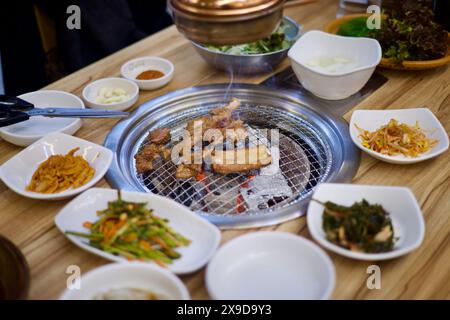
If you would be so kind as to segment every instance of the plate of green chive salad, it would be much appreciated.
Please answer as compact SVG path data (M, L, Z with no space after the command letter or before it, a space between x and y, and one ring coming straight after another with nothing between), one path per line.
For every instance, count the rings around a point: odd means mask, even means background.
M316 189L308 209L307 216L308 229L315 240L328 249L347 257L362 260L382 260L394 258L410 252L418 248L423 241L425 226L420 208L413 194L408 188L400 187L373 186L342 184L327 184L322 184Z
M85 192L70 202L55 218L55 222L59 229L76 245L88 251L110 260L119 262L124 261L136 261L154 263L175 273L180 274L190 273L197 270L207 263L218 247L220 240L220 233L219 229L178 203L166 198L146 193L120 191L109 189L98 189L94 188Z

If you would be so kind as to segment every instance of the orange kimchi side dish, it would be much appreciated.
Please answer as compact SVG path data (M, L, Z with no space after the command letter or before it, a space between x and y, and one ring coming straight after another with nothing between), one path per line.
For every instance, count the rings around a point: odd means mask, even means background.
M412 158L416 157L430 150L437 144L438 140L429 139L425 133L420 127L418 122L413 126L401 123L394 119L391 119L388 124L381 127L373 132L366 130L360 128L355 124L360 133L359 137L362 141L363 146L369 149L382 154L392 156L401 155Z
M59 193L70 188L77 188L84 185L92 179L95 173L95 169L91 167L87 161L81 156L76 156L74 155L80 148L75 148L66 155L52 155L40 165L33 175L30 183L26 188L27 191L49 194Z

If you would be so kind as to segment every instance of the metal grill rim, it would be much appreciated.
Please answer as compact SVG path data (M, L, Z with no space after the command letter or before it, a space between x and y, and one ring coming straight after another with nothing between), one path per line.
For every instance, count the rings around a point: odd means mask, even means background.
M175 117L192 114L198 116L205 112L204 106L209 105L215 107L232 97L240 98L243 103L255 105L266 105L276 108L278 112L285 112L293 119L299 119L307 126L311 126L326 145L313 146L304 153L310 155L325 150L330 156L331 167L326 170L311 170L312 174L317 175L324 172L323 179L317 183L328 182L350 182L356 174L360 158L360 152L353 144L349 135L348 124L341 118L329 112L323 102L293 90L267 87L259 85L245 84L235 84L231 87L227 84L215 84L182 89L164 94L145 103L132 112L130 117L119 122L114 126L106 138L104 145L115 153L111 166L106 175L106 179L113 188L131 191L148 192L139 181L135 172L133 157L146 134L146 129L160 127L169 122ZM233 228L250 228L268 226L287 221L300 216L305 213L314 188L313 186L310 193L301 198L286 204L281 204L275 209L264 214L225 215L215 215L207 214L203 215L205 219L224 229ZM292 163L286 162L288 168ZM289 130L289 124L284 129Z

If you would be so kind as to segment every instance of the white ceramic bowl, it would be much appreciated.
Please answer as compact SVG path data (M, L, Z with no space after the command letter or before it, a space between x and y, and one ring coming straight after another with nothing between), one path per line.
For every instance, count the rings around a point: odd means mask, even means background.
M353 112L350 123L350 134L353 141L357 147L374 157L380 160L391 163L400 164L411 164L426 160L437 156L446 151L449 147L449 139L445 129L433 113L429 108L417 108L415 109L383 110L357 110ZM360 134L355 124L362 129L373 131L388 123L391 119L395 119L401 122L409 125L413 125L418 121L420 126L427 134L430 139L436 139L440 142L429 151L414 158L406 157L402 155L392 156L382 154L369 149L363 146L359 136Z
M291 234L280 232L256 232L233 239L219 250L207 267L206 283L209 294L213 299L226 300L263 300L286 299L327 299L331 296L335 283L335 270L332 262L325 252L312 242L304 238Z
M358 201L365 199L372 204L380 204L389 213L392 220L394 231L394 237L398 238L393 251L378 254L354 252L333 244L327 240L322 226L324 207L315 201L311 201L307 213L307 224L312 237L320 244L324 247L338 254L354 259L372 261L391 259L404 255L418 248L424 240L425 225L422 213L416 199L410 189L403 187L375 186L363 185L341 184L325 184L318 185L312 198L322 202L330 201L342 205L349 206Z
M3 181L10 189L23 196L30 198L42 200L58 200L71 197L93 186L104 176L110 165L112 160L113 154L111 150L85 140L61 133L52 133L34 143L10 159L0 167L0 177ZM63 192L54 194L44 194L26 191L26 187L29 183L34 173L40 164L52 155L65 154L77 147L81 149L74 155L82 155L95 170L94 176L87 184L75 189L69 189Z
M98 294L112 289L129 288L147 290L160 296L172 300L189 300L190 298L188 291L180 279L168 271L149 264L139 263L113 263L97 268L81 276L79 289L66 289L59 300L92 300Z
M377 40L366 38L343 37L319 31L309 31L302 36L292 47L289 51L288 55L291 60L293 70L303 87L319 97L330 100L338 100L347 98L361 90L370 78L381 59L382 55L381 48ZM334 56L351 60L357 62L358 66L349 71L344 72L328 73L316 70L308 65L309 60L323 56Z
M172 80L174 72L174 66L169 60L157 57L150 56L133 59L127 62L121 67L121 73L123 77L130 80L135 82L141 90L154 90L162 87L169 83ZM137 80L136 78L138 75L147 70L157 70L165 74L163 77L157 79L147 80Z
M217 249L219 244L221 235L219 229L185 207L168 198L155 195L154 194L122 191L122 199L135 202L147 202L149 208L153 209L155 214L160 217L167 218L171 227L184 236L191 240L189 246L177 249L182 256L167 267L168 269L177 274L184 274L191 273L199 269L209 261ZM85 192L73 200L62 209L55 218L55 222L58 228L64 233L67 231L86 232L88 231L82 226L85 221L91 221L93 222L98 220L97 211L107 208L107 202L112 201L117 199L117 190L93 188ZM67 237L76 245L90 252L107 259L118 262L129 262L126 258L120 257L89 246L84 239L71 235Z
M2 128L0 128L0 136L5 140L13 144L20 146L27 146L40 139L49 133L58 132L69 134L74 134L82 125L82 120L78 118L55 118L36 116L26 121ZM53 90L41 90L25 94L18 97L33 104L37 108L57 107L62 108L85 108L83 101L75 95L66 92Z
M97 109L116 110L125 110L129 108L135 104L138 99L139 95L139 89L137 85L132 81L127 79L119 78L104 78L93 82L86 86L83 90L82 95L88 107ZM116 88L120 88L126 91L129 95L129 99L121 102L107 104L101 103L96 102L96 99L99 94L100 90L105 87L114 89Z

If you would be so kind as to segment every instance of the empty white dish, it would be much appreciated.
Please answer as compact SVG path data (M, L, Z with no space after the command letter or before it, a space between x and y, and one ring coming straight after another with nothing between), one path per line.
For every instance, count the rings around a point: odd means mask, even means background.
M49 133L58 132L65 133L71 135L75 133L82 125L82 120L78 118L54 118L37 116L33 116L29 120L9 126L0 129L0 136L5 140L13 144L20 146L27 146L40 139ZM82 100L73 94L61 91L51 90L41 90L17 96L20 98L31 103L37 108L46 108L50 107L67 108L85 108L84 104Z
M71 197L95 185L106 173L111 163L113 155L111 150L88 141L68 135L60 133L52 133L34 143L10 159L0 167L0 177L9 188L20 195L30 198L42 200L58 200ZM74 155L82 155L84 159L88 161L91 167L95 168L95 173L93 177L87 184L75 189L69 189L61 193L49 194L43 194L35 192L26 191L26 187L29 183L34 173L41 163L48 159L52 155L65 155L71 150L78 147L81 149Z
M123 77L130 80L135 82L141 90L154 90L162 87L169 83L172 80L174 72L174 66L169 60L157 57L149 56L134 59L127 62L121 67L121 73ZM156 70L161 72L165 75L160 78L148 80L138 80L136 79L139 74L148 70Z
M95 269L87 273L80 278L80 288L65 289L59 300L93 300L100 294L112 290L124 288L145 290L155 294L162 300L188 300L190 297L188 292L182 281L170 272L161 268L147 264L134 262L136 263L115 263L106 265Z
M206 283L209 294L213 299L224 300L264 300L287 299L327 299L331 296L335 283L335 270L332 262L323 250L312 242L299 236L281 232L257 232L238 237L225 244L217 253L208 265L206 275Z
M350 122L350 134L352 139L356 146L377 159L391 163L400 164L411 164L426 160L437 156L446 151L449 147L449 139L445 129L430 109L426 108L417 108L413 109L385 110L357 110L353 112ZM420 126L427 134L428 138L433 139L437 139L438 143L429 151L414 158L410 158L402 155L393 156L385 155L374 151L363 146L359 137L360 133L356 125L362 129L370 131L374 131L378 129L382 126L388 124L391 119L395 119L402 123L405 123L412 126L418 121Z
M395 244L393 251L382 253L370 253L354 252L334 244L326 239L326 236L322 226L324 207L315 201L311 201L307 213L307 222L308 228L313 238L322 246L338 254L354 259L372 261L391 259L404 255L418 248L424 240L425 225L422 213L416 199L410 189L403 187L375 186L365 185L339 184L331 184L325 183L319 185L313 194L313 198L324 203L330 201L340 205L350 206L356 202L366 200L371 204L380 204L390 215L394 230L394 237L398 239Z
M287 54L291 60L292 67L299 81L303 87L318 97L330 100L338 100L347 98L361 90L370 78L379 62L381 61L382 53L380 45L376 40L367 38L343 37L315 30L305 33L292 47ZM348 70L331 73L320 70L311 66L310 61L325 57L333 57L341 59L346 59L353 62L354 66Z
M191 240L189 246L175 249L181 254L180 258L175 260L172 264L168 265L168 269L177 274L184 274L191 273L199 269L209 261L219 245L221 235L219 229L185 207L167 198L148 193L132 192L122 191L122 198L127 201L138 202L148 202L148 207L154 210L155 215L169 220L169 225L177 232ZM98 220L97 211L107 208L108 201L116 200L118 195L117 190L109 189L91 188L73 200L62 209L55 218L55 222L58 228L64 233L68 231L82 232L86 233L88 231L83 227L83 223L89 221L94 222ZM85 239L70 235L67 237L76 245L92 253L112 261L121 262L129 262L126 258L108 253L90 246ZM150 260L149 264L154 264Z
M139 89L137 85L132 81L127 79L119 78L104 78L93 82L87 85L83 90L82 95L88 107L97 109L114 110L119 110L117 111L125 110L129 108L135 104L139 97ZM100 103L96 101L96 100L100 93L103 88L115 89L119 88L124 90L128 95L128 99L120 102L110 103Z

